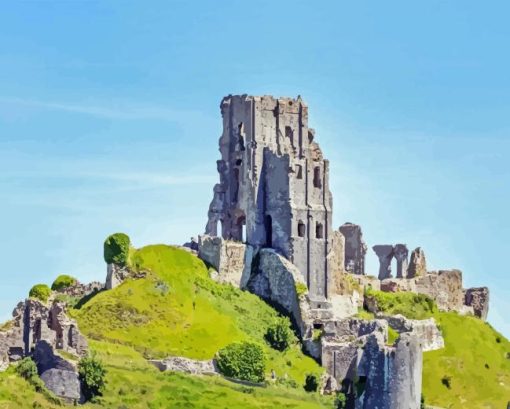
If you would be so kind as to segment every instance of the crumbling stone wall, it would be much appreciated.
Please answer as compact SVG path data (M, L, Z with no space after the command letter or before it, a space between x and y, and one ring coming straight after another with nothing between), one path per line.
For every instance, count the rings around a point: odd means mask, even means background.
M441 270L438 272L431 272L419 277L415 280L416 286L416 292L427 295L436 301L439 309L446 311L460 311L464 304L464 293L462 285L462 271L453 269L455 270Z
M489 289L486 287L481 287L477 288L470 288L465 291L465 305L473 308L474 315L481 319L485 321L487 317L489 304Z
M38 341L45 341L53 348L78 355L84 355L88 347L86 339L79 332L77 323L66 315L63 304L56 302L48 306L35 299L28 299L24 302L20 302L13 312L12 324L9 329L0 332L0 359L5 370L6 363L16 361L32 354Z
M262 247L273 248L297 266L304 278L313 299L328 299L331 270L328 260L332 243L331 215L332 199L329 189L329 166L315 140L314 131L308 127L308 106L300 99L264 97L238 95L225 97L220 104L223 118L223 133L220 139L221 159L216 163L221 182L214 187L214 195L209 209L206 234L246 243L254 248L255 253Z
M351 223L344 223L339 229L342 234L345 238L345 270L351 273L361 275L365 275L365 258L367 250L367 246L363 239L363 235L361 226Z
M223 283L229 283L240 288L245 288L251 273L251 266L253 255L253 247L242 243L224 239L220 237L214 237L204 235L199 236L198 251L199 257L215 268L218 273L216 280Z

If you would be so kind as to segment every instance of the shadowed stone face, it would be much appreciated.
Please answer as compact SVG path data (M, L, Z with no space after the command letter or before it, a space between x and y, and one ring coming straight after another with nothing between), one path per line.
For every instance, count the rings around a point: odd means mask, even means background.
M397 269L396 278L403 278L407 277L408 263L408 250L406 244L396 244L393 250L393 254L397 262Z
M372 247L379 259L380 265L378 278L381 280L392 277L391 272L391 263L393 256L393 245L377 245Z

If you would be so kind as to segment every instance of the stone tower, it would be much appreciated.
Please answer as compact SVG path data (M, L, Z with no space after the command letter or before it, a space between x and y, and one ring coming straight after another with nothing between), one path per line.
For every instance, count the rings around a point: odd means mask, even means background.
M229 95L221 101L221 111L223 119L223 132L219 141L221 157L217 164L221 182L214 187L214 196L209 209L206 234L244 242L254 247L255 251L263 247L273 248L298 267L307 283L311 298L318 300L328 298L328 286L330 271L328 256L331 251L332 196L329 190L329 162L324 159L319 146L314 139L314 130L308 127L308 106L299 98L276 98L265 96Z

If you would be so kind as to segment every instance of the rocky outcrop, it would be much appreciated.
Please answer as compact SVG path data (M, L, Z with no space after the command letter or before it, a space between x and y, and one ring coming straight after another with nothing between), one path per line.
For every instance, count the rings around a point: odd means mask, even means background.
M130 272L127 266L123 266L113 263L109 263L111 264L107 264L107 274L105 286L106 290L110 290L118 286L125 280L130 276Z
M307 292L306 284L300 271L291 263L285 258L272 249L261 249L254 262L254 268L250 279L248 283L248 289L265 300L283 310L292 317L300 329L301 334L305 334L306 330L302 315L309 307L301 306L300 288L305 292Z
M460 311L464 304L464 293L462 283L462 272L459 270L441 270L438 272L431 272L419 277L415 280L416 288L416 292L427 295L436 301L438 308L444 311Z
M480 287L478 288L470 288L465 291L465 295L464 299L465 301L465 305L473 308L474 315L481 319L485 321L487 317L489 305L489 289L486 287Z
M5 368L7 362L14 362L32 354L38 342L44 341L55 350L62 350L78 356L85 355L88 347L86 339L80 333L76 322L68 317L65 312L65 304L57 302L47 305L37 300L28 299L24 302L20 302L13 312L12 325L6 331L0 331L0 360Z
M418 246L411 254L408 270L407 277L409 278L424 276L427 272L426 259L424 251Z
M238 241L226 240L220 237L214 237L206 235L200 235L198 245L198 257L216 269L218 274L213 277L218 282L231 284L239 288L245 288L249 279L251 270L251 265L254 254L254 250L252 246L244 244Z
M54 353L53 347L46 341L42 340L37 342L33 355L33 358L36 363L39 375L46 387L57 396L69 403L80 403L84 401L78 374L74 365Z
M77 281L75 284L57 291L59 293L65 294L72 297L81 298L87 297L104 289L104 284L98 281L94 281L87 284L83 284Z
M173 371L187 373L196 375L201 374L213 375L218 373L218 371L214 360L204 360L206 361L192 359L183 357L169 357L162 360L151 360L149 361L161 371Z

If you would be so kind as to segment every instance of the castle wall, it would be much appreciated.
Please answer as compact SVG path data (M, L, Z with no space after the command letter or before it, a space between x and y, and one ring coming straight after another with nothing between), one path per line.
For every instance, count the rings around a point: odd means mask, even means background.
M243 241L257 249L264 247L273 248L297 266L309 287L311 296L320 299L328 297L329 266L327 257L331 247L331 222L332 198L329 189L329 175L328 162L323 159L319 146L314 140L314 131L308 128L308 108L301 99L242 96L226 96L221 103L223 122L223 131L220 141L221 160L217 163L221 182L215 186L213 199L210 206L206 234L213 236L219 235L228 240Z

